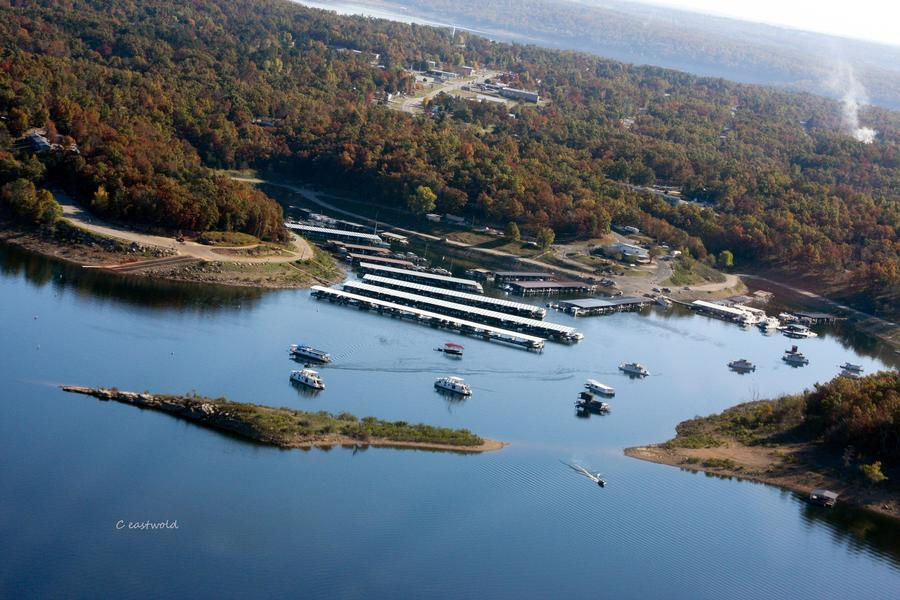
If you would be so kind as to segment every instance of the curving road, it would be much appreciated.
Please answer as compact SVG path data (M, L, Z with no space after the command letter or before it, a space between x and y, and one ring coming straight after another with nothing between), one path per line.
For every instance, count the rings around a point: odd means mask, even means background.
M128 242L174 250L178 256L186 256L205 261L218 261L248 263L277 263L311 259L314 253L306 240L292 233L293 243L293 251L285 255L259 257L223 254L221 250L241 250L252 249L258 245L231 247L214 247L190 241L179 242L174 238L142 233L102 221L84 210L66 195L57 191L54 196L63 209L64 217L76 226L96 234Z

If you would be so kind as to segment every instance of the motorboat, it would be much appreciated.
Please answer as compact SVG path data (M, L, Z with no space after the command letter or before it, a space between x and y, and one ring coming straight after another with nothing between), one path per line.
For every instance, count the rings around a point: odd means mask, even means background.
M802 366L808 364L809 360L799 351L797 345L793 345L790 350L786 350L782 360L787 363L793 366Z
M668 307L672 306L672 304L671 300L670 300L664 296L658 296L655 300L657 304L664 307Z
M593 413L596 414L605 414L609 412L611 407L608 403L596 399L588 393L589 398L585 399L582 394L575 404L580 411Z
M757 325L763 332L768 332L776 330L781 327L781 323L778 318L774 317L767 317L761 320Z
M817 337L816 333L811 331L807 326L797 323L791 323L781 328L781 330L785 336L795 338L802 338Z
M450 392L456 394L467 396L471 395L472 392L470 387L466 384L462 378L455 376L446 376L437 379L434 384L436 389Z
M728 363L728 367L736 371L755 371L756 367L753 363L746 359L738 359Z
M292 370L290 374L290 380L295 383L301 384L317 390L324 390L325 386L317 371L310 369L303 369L301 370Z
M322 363L329 363L332 361L332 357L326 352L304 345L292 344L289 351L292 357L310 359Z
M864 366L847 362L839 366L845 371L859 374L863 372L863 367Z
M456 357L463 357L464 347L458 344L447 342L449 343L445 343L443 347L434 349L437 351L442 352L448 355Z
M635 362L636 363L625 363L619 366L620 370L630 375L642 376L647 376L650 374L647 368L640 364Z
M593 379L588 379L584 386L589 391L607 397L613 397L615 394L615 389L612 387L601 383Z

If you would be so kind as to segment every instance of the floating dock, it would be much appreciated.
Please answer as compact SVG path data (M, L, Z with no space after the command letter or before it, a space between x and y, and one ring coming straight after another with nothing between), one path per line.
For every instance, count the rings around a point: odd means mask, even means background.
M465 305L393 289L357 282L346 282L343 287L347 291L351 293L448 315L455 317L486 323L494 326L549 338L559 342L575 343L584 337L575 328L558 324Z
M441 287L482 293L483 289L480 283L473 280L435 274L380 265L369 262L361 262L358 269L364 273L387 276L392 278L437 286Z
M521 295L542 295L572 293L589 293L594 290L594 286L582 282L574 281L514 281L509 283L514 293Z
M538 320L543 319L546 315L546 309L539 306L476 294L399 280L370 274L365 274L362 282L389 288L434 297L453 302L520 316Z
M542 272L525 272L503 271L494 272L494 278L497 283L504 283L514 281L540 281L549 280L553 278L550 273Z
M286 222L285 227L305 237L315 240L335 240L359 244L379 245L384 246L386 244L379 236L372 234L320 227Z
M354 264L365 262L369 262L377 264L381 264L401 268L412 268L416 265L409 260L392 258L383 256L372 256L351 252L346 255Z
M531 350L539 351L543 349L545 340L539 337L448 316L348 292L320 286L312 286L311 294L317 299L353 306L366 310L371 310L397 318L402 318L425 325L453 330L463 334L482 338L487 340L507 343Z
M639 310L645 306L652 304L654 300L648 298L632 297L623 297L614 298L590 298L567 300L560 301L559 306L565 311L577 316L588 316L609 314L617 312L634 311Z

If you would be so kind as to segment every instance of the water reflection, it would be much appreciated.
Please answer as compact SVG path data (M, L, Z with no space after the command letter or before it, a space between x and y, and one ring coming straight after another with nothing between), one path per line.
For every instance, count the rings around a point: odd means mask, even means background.
M891 563L900 567L900 539L897 535L897 522L888 517L873 513L847 505L840 504L830 509L809 504L802 496L795 494L797 501L802 503L801 515L808 528L818 527L821 523L825 523L833 539L855 552L873 552L884 557L890 557Z
M152 309L175 309L180 311L191 310L202 312L232 311L254 306L263 296L264 290L201 284L170 282L85 268L59 260L49 258L0 242L0 272L5 276L21 276L36 287L52 286L57 295L71 293L96 299L120 301L133 306Z

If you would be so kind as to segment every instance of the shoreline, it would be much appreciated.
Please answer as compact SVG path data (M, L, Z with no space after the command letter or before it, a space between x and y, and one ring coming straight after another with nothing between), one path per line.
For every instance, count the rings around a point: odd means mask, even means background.
M628 457L714 476L750 481L780 488L806 496L815 488L825 488L840 493L838 503L855 507L900 521L900 502L887 491L867 489L857 484L851 484L829 473L811 471L814 466L801 462L792 462L790 457L810 451L809 444L786 444L774 446L747 446L734 442L725 447L707 448L672 448L662 444L654 444L624 448L623 453Z
M66 392L91 396L103 401L112 401L167 414L207 429L238 437L247 441L285 449L307 449L321 447L374 447L436 451L466 454L476 454L502 449L507 443L479 437L465 430L454 430L424 426L432 436L456 435L470 441L480 441L480 443L453 444L429 440L412 440L368 434L367 424L379 429L385 426L399 428L397 435L413 435L420 433L421 425L393 424L368 418L360 420L346 413L336 416L325 413L310 413L298 410L227 401L223 398L213 399L196 396L174 396L122 391L115 388L94 388L62 384L59 388ZM334 432L335 425L345 426L362 437L355 437L343 431ZM320 427L319 431L312 430L315 425ZM317 418L322 422L311 425Z
M176 254L167 249L133 244L88 232L67 223L64 234L58 230L52 234L44 231L24 229L0 220L0 242L41 256L85 268L123 276L163 281L263 289L306 289L316 284L330 285L346 278L346 272L335 260L325 267L325 271L335 271L330 276L312 273L303 267L316 260L316 256L300 265L293 262L235 262L222 255L221 260L202 260ZM211 252L220 253L220 249L210 247Z

